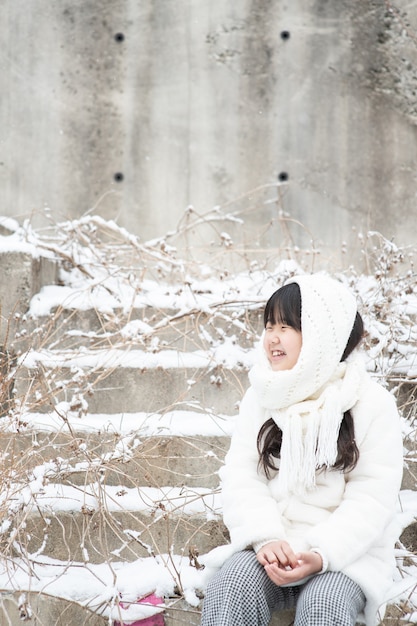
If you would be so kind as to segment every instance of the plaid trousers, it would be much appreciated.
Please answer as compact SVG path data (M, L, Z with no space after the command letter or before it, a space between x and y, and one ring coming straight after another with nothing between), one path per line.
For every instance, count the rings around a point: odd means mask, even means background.
M358 615L365 605L365 597L360 587L353 581L341 572L328 572L315 576L302 585L289 587L280 587L271 581L257 560L255 554L251 549L236 553L230 558L208 584L203 605L201 626L268 626L273 611L296 607L294 626L354 626Z

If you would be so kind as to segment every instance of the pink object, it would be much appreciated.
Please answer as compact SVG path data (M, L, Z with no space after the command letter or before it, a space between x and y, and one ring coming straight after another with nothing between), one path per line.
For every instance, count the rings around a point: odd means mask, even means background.
M129 622L129 626L164 626L165 624L163 611L158 613L146 618L132 622ZM138 604L146 604L159 605L164 604L164 599L154 594L151 594L137 601ZM120 602L120 606L128 610L128 609L131 604ZM114 626L125 626L122 622L114 622Z

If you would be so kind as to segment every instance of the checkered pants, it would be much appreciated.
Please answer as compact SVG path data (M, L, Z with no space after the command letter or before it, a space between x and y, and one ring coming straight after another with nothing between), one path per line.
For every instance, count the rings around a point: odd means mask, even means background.
M273 611L296 607L294 626L353 626L359 613L365 606L365 597L360 587L349 578L340 572L327 572L312 578L302 585L290 587L280 587L271 581L257 560L253 550L245 550L232 556L210 582L207 589L203 606L201 626L268 626Z

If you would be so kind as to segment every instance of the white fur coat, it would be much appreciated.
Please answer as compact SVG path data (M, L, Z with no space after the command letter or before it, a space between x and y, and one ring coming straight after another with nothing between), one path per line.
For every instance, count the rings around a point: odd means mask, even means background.
M316 488L303 494L280 495L277 488L277 472L268 480L258 469L257 434L265 419L265 410L259 404L254 389L250 386L241 403L240 413L225 465L221 472L224 520L230 532L231 545L218 548L207 556L206 563L218 567L230 554L250 546L259 546L273 540L285 539L296 552L318 547L328 560L330 570L341 571L359 584L366 596L365 620L368 625L373 625L382 619L385 608L386 596L392 583L394 560L393 550L397 530L394 517L403 468L403 452L400 422L394 399L390 393L365 375L359 393L359 400L351 411L354 419L356 441L360 454L357 466L347 474L331 470L316 473Z

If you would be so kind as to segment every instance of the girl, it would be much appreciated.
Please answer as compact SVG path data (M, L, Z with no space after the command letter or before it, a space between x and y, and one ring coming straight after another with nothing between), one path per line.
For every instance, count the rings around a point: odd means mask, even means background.
M231 544L216 549L206 556L206 564L214 566L225 563L208 584L203 608L202 626L267 626L274 610L296 607L295 626L354 625L358 616L370 626L382 619L385 597L393 580L395 525L393 521L403 465L400 423L393 396L369 377L356 349L363 335L363 324L353 296L341 283L324 275L316 274L294 277L270 297L264 312L265 326L257 362L248 375L251 385L241 403L240 414L221 475L222 483L224 521L230 532Z

